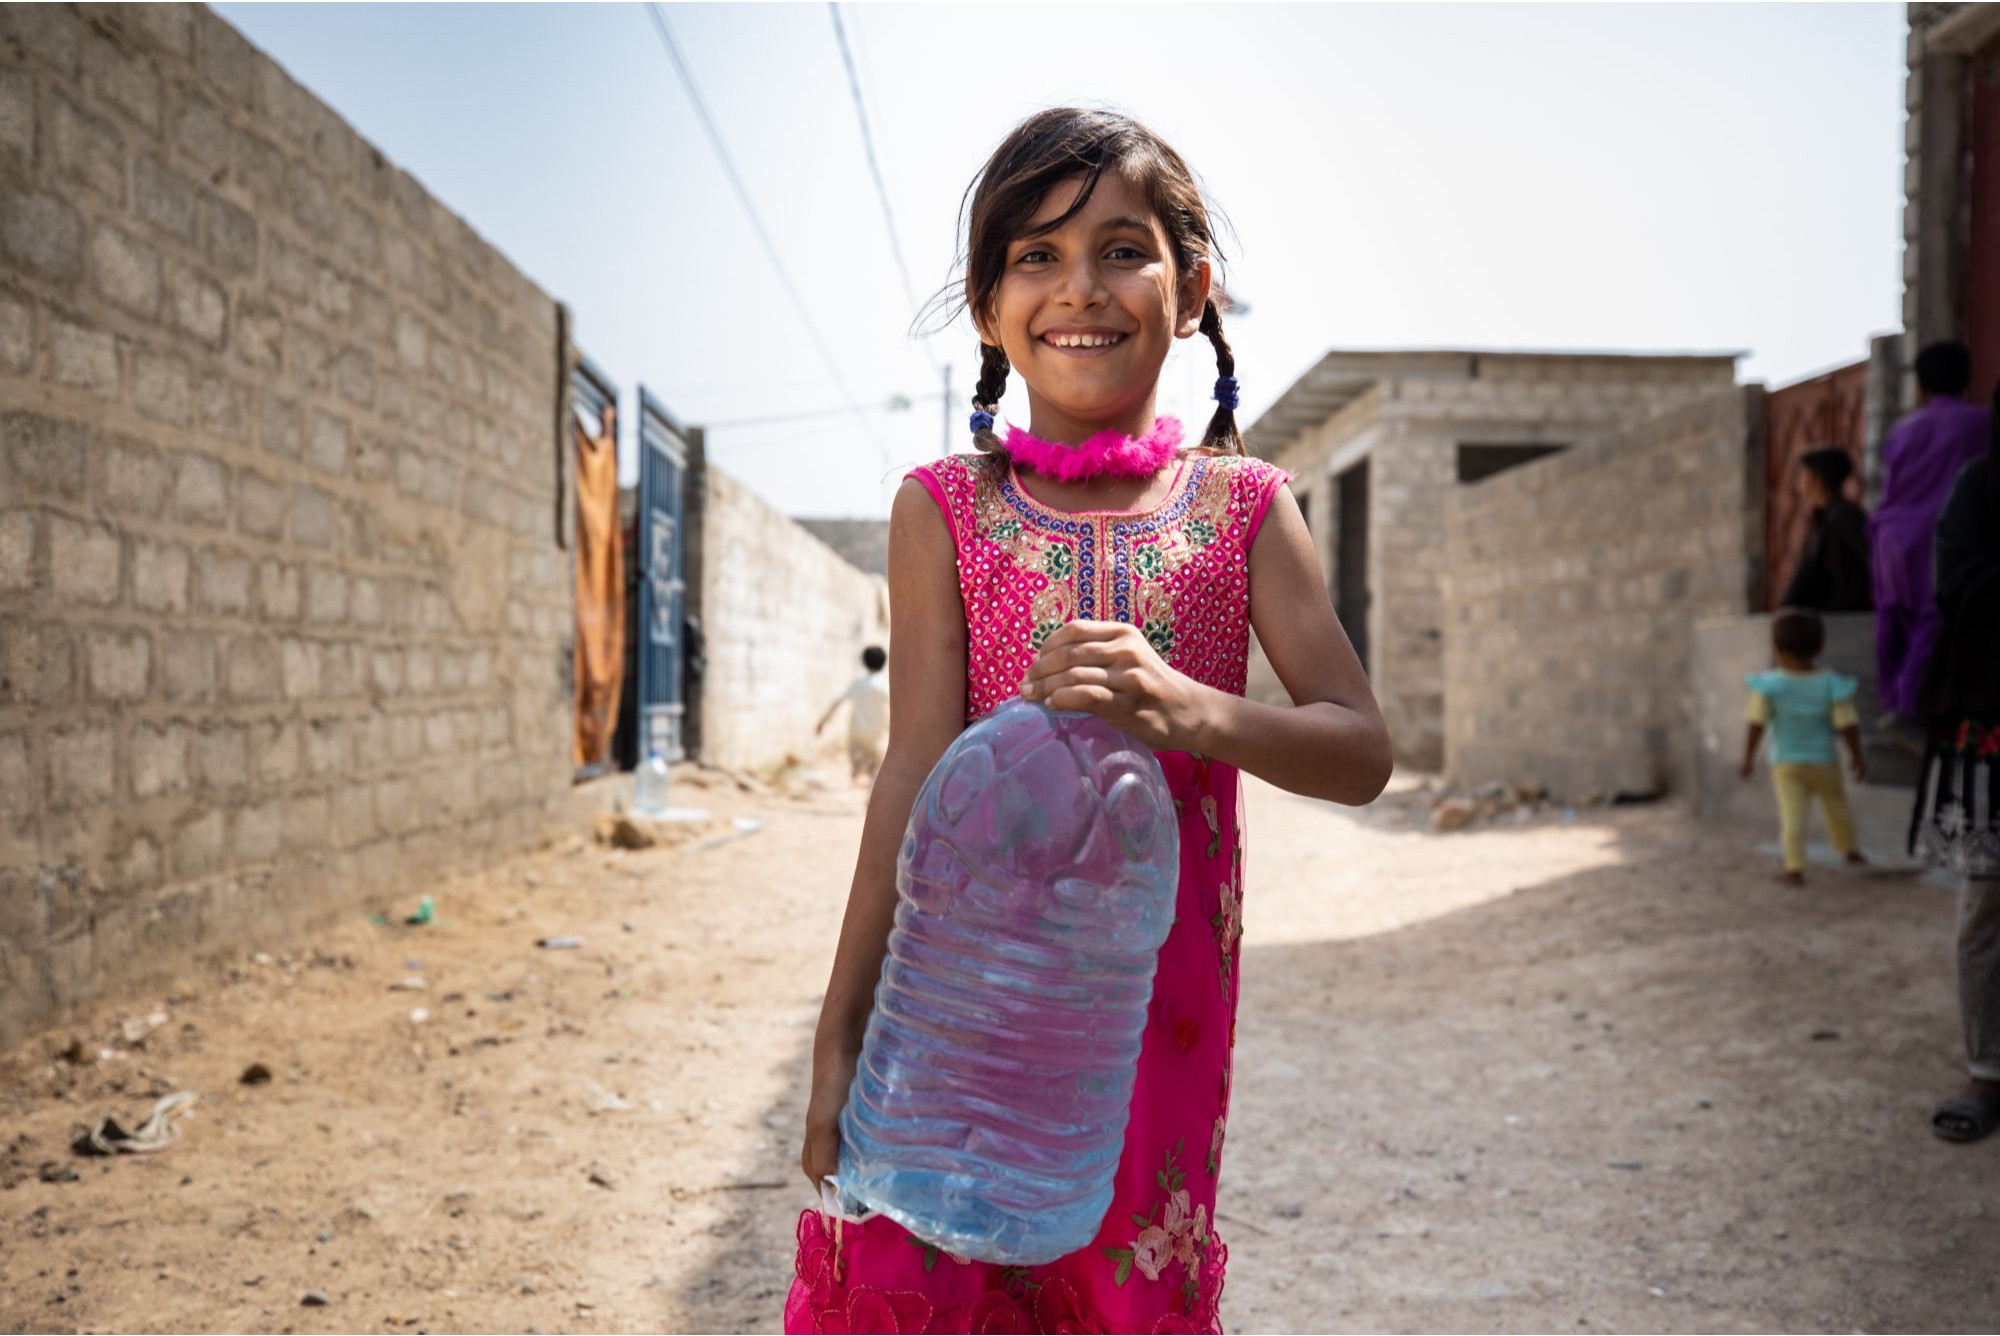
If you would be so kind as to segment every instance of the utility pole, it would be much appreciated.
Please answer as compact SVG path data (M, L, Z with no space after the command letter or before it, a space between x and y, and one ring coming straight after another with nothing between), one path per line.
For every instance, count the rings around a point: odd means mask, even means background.
M942 452L948 456L952 451L953 401L951 368L948 363L942 366L943 396L943 427Z

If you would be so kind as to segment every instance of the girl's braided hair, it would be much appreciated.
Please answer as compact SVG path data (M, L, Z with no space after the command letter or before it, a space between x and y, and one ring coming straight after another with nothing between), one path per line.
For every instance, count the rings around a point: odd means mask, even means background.
M968 188L961 205L963 282L940 291L927 308L937 326L966 311L988 312L1006 267L1006 251L1011 242L1056 230L1085 207L1106 170L1118 172L1144 193L1169 238L1177 274L1184 275L1205 259L1219 268L1223 257L1210 216L1221 216L1206 203L1199 183L1183 159L1150 128L1123 113L1093 108L1059 107L1038 112L1021 123L998 146ZM1228 454L1247 453L1235 420L1234 357L1222 329L1222 313L1229 301L1218 278L1213 284L1198 327L1216 350L1219 402L1200 445ZM1005 452L992 424L1011 367L1001 347L982 343L980 372L972 395L974 439L981 451ZM1028 224L1050 189L1081 176L1083 186L1061 216L1035 228Z

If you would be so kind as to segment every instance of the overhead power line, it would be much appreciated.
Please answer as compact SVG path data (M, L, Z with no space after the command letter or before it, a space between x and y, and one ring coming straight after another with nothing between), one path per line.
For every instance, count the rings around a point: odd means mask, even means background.
M866 159L884 218L888 241L908 301L914 315L921 310L900 241L890 201L876 151L857 69L841 17L840 6L836 1L829 4L834 31L847 76L851 95L858 121Z
M838 0L829 0L829 9L837 42L846 72L861 134L866 159L882 211L888 240L914 320L921 315L922 308L917 298L894 218L893 211L875 148L857 68L841 16ZM943 427L945 448L948 452L952 428L952 397L950 368L939 359L926 340L924 350L934 369L942 378L944 407Z
M652 0L646 5L658 36L676 72L723 171L824 366L828 370L853 416L862 426L879 451L883 448L840 370L807 305L768 232L741 177L657 0Z

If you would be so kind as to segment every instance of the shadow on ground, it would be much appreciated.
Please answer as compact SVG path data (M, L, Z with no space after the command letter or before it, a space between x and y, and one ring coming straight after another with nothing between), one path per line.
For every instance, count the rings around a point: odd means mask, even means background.
M2000 1246L1992 1241L2000 1146L1948 1147L1927 1132L1929 1106L1957 1083L1957 1037L1950 978L1951 898L1915 881L1819 874L1805 892L1776 887L1750 833L1699 826L1670 809L1605 816L1615 862L1507 891L1508 844L1537 832L1484 832L1484 872L1502 896L1383 935L1248 949L1238 1073L1221 1212L1235 1233L1226 1321L1242 1330L1990 1329L2000 1315ZM1245 915L1285 912L1284 849L1259 867ZM1423 877L1422 853L1381 863L1377 875Z
M1670 807L1437 837L1395 806L1360 817L1265 790L1254 800L1246 990L1220 1219L1234 1262L1223 1311L1230 1330L1990 1329L2000 1317L2000 1247L1991 1240L2000 1146L1951 1148L1928 1135L1927 1109L1955 1080L1956 1034L1949 982L1950 899L1908 880L1820 875L1805 893L1776 888L1752 833L1701 826ZM736 1241L683 1287L683 1309L698 1329L775 1329L795 1218L791 1203L743 1198L723 1233ZM807 1070L803 1053L788 1062L768 1121L796 1138ZM1393 927L1403 896L1458 906ZM1300 918L1333 924L1330 940L1282 941Z

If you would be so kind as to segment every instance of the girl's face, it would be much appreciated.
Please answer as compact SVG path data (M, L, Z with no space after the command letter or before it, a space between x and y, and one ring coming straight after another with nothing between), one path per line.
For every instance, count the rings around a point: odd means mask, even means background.
M1076 441L1109 426L1137 435L1151 428L1156 385L1172 340L1196 333L1211 281L1206 260L1177 275L1170 241L1141 191L1117 172L1105 172L1084 208L1055 231L1010 242L1002 275L988 311L974 318L983 342L999 344L1029 389L1033 432L1048 439ZM1052 188L1033 217L1031 227L1058 217L1075 199L1083 177Z

